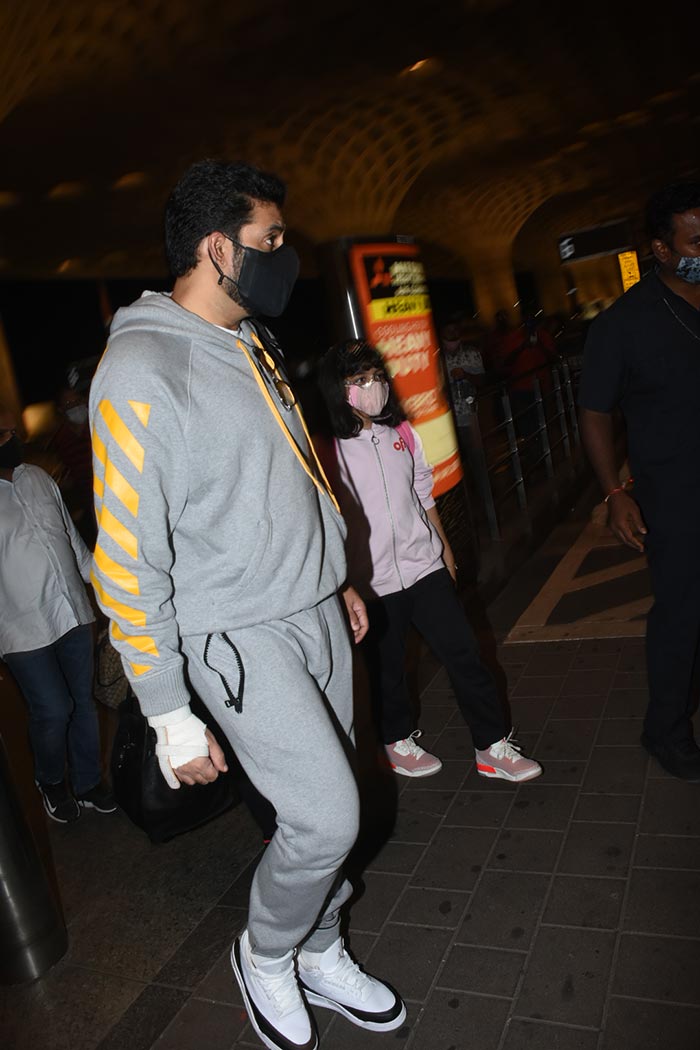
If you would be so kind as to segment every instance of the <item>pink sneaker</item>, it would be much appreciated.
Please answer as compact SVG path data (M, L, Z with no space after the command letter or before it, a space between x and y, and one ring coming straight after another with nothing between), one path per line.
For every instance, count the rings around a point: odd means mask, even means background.
M521 755L519 747L512 740L513 730L508 737L497 741L486 750L476 750L476 767L479 775L490 778L499 778L516 782L528 781L541 775L542 767L535 761Z
M385 751L394 772L400 775L411 777L421 777L433 775L440 771L443 765L437 757L427 752L418 745L416 741L422 734L422 730L417 729L408 738L399 740L385 746Z

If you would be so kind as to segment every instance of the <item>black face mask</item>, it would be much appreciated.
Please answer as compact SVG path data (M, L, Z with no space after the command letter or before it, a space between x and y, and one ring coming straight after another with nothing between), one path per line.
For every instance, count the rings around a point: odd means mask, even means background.
M219 286L225 278L236 285L244 306L254 315L276 317L282 314L287 305L299 272L299 259L295 250L286 244L269 253L241 245L232 238L227 238L244 252L239 276L236 280L224 273L210 254L210 258L219 275Z
M23 457L23 450L22 443L16 435L0 446L0 468L9 469L13 469L22 463Z

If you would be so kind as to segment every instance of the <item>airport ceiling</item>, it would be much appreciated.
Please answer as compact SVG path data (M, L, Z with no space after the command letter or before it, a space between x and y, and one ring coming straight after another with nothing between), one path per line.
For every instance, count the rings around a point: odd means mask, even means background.
M575 6L556 0L324 0L19 0L7 0L0 14L0 277L164 277L160 217L167 192L187 163L206 156L245 159L277 172L289 182L287 221L307 274L315 272L315 245L341 235L407 233L417 235L436 277L464 274L483 257L511 248L524 258L542 243L555 244L557 234L636 212L649 192L671 179L699 174L700 80L697 3L671 0L650 7L627 0L595 0Z

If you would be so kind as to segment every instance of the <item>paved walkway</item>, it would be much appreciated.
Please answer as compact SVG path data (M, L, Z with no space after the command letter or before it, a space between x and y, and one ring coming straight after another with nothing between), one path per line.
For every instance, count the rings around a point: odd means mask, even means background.
M652 604L651 588L646 557L620 544L603 523L590 521L561 559L548 579L508 633L505 642L540 640L545 641L614 638L643 638L646 630L646 616Z
M413 657L426 742L444 761L442 773L419 782L392 778L376 769L370 727L360 711L359 749L365 816L363 837L351 861L358 892L349 919L349 941L357 957L400 989L408 1004L407 1022L399 1031L384 1036L362 1032L340 1017L317 1011L324 1050L373 1050L396 1045L412 1050L695 1050L700 1046L700 788L668 778L637 744L647 693L641 640L633 637L500 644L496 652L524 750L542 760L545 776L521 788L476 777L470 736L456 709L444 671L417 647ZM242 806L217 821L166 846L152 847L121 813L110 817L87 813L72 828L51 827L50 836L69 927L68 955L38 984L0 993L0 1041L11 1050L216 1050L260 1046L246 1019L227 961L231 937L244 921L247 890L260 848L258 831ZM504 635L533 601L533 565L516 578L490 613ZM542 586L586 524L570 522L533 563Z

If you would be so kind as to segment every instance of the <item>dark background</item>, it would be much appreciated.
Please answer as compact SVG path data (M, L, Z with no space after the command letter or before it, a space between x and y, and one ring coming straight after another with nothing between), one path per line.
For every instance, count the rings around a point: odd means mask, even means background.
M0 313L16 373L21 399L25 405L52 399L63 382L72 363L100 357L107 339L99 282L92 280L0 281ZM268 323L278 338L292 369L302 361L314 360L333 342L334 334L321 280L308 278L298 281L284 315ZM456 310L473 311L473 299L467 281L437 280L428 283L436 324ZM104 281L104 291L113 310L133 302L145 290L168 290L172 284L168 280L147 278Z

